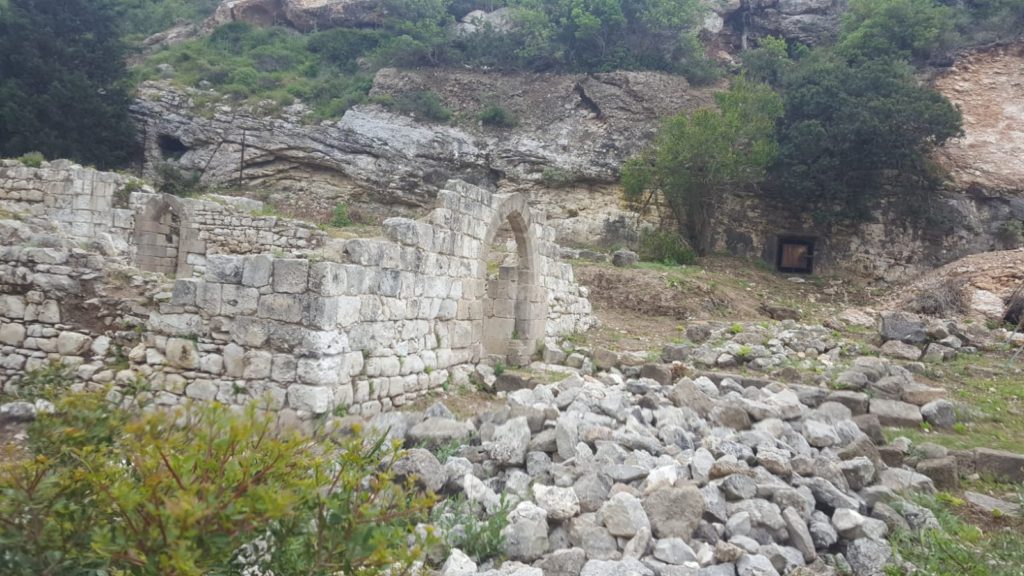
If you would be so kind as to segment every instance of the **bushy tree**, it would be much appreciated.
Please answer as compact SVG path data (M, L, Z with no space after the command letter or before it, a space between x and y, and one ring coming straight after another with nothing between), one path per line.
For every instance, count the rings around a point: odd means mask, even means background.
M773 168L770 190L782 203L812 211L819 221L864 220L879 199L891 191L906 203L934 191L942 181L943 173L930 160L933 149L961 133L961 115L945 97L918 81L909 65L887 60L874 60L855 65L826 51L817 51L794 65L781 82L786 111L778 127L779 157Z
M669 119L658 133L654 146L643 155L628 162L622 169L622 182L625 194L634 205L642 202L644 195L660 195L670 208L681 234L688 239L695 250L703 256L710 249L713 224L723 194L758 184L764 177L767 168L775 157L777 147L774 139L775 123L784 110L780 96L766 85L740 78L734 80L729 90L716 95L718 109L702 108L688 116L684 113Z
M926 62L940 52L953 46L956 42L955 15L952 9L933 0L853 0L843 18L841 34L836 50L851 61L864 61L876 59L895 59L912 61L921 63Z
M14 156L37 149L49 158L69 158L103 167L123 165L134 155L134 136L128 113L130 97L124 60L125 52L112 0L9 0L9 7L0 18L0 156Z

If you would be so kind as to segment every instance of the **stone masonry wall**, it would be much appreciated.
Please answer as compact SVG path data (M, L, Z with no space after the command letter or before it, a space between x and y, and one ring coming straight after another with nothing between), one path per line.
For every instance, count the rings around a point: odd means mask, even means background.
M523 196L495 195L461 182L450 182L438 197L438 206L423 222L394 217L385 222L385 238L339 241L332 253L342 254L338 261L268 256L209 255L204 277L177 279L172 298L150 317L145 343L132 353L132 360L144 371L152 372L161 403L174 403L190 397L238 403L252 398L269 400L269 407L302 419L340 409L367 414L397 406L447 381L454 367L479 361L482 353L487 248L496 229L506 220L511 221L521 251L515 310L517 332L515 344L531 354L544 336L584 330L593 323L585 291L574 283L571 267L557 261L552 229L546 226L542 217L531 214Z
M20 376L56 360L71 366L81 383L137 388L141 376L154 403L168 406L191 398L241 404L258 398L287 418L303 419L340 409L363 414L388 409L469 372L469 365L481 359L485 316L497 310L514 325L507 347L510 359L528 360L545 337L585 330L593 323L586 291L575 283L570 265L558 261L553 231L520 195L496 195L461 182L450 182L439 196L437 208L423 221L392 217L384 223L385 238L325 241L327 236L307 226L251 213L260 204L233 198L181 199L144 191L123 192L128 180L57 161L35 169L4 161L0 171L0 354L0 388L17 387ZM499 229L508 224L517 253L516 280L500 304L487 298L487 258ZM149 273L138 267L144 238L147 257L158 257L161 237L181 249L188 275L180 267ZM127 198L127 208L113 208L114 201Z
M271 215L260 214L264 203L251 199L214 195L197 198L180 198L152 192L131 177L87 168L62 160L45 163L39 168L27 167L14 160L0 160L0 209L22 218L36 218L54 223L67 236L100 242L105 252L138 260L140 243L147 248L141 251L143 269L164 272L167 268L180 275L203 274L205 256L209 253L251 254L278 251L283 252L307 250L323 245L326 235L311 225ZM150 215L172 211L178 224L173 248L160 246L155 237L169 234ZM155 260L172 257L181 261L169 266Z
M41 168L29 168L14 160L0 160L0 209L25 217L43 217L57 223L66 234L77 237L104 241L109 251L128 252L134 222L132 210L128 206L127 197L119 194L129 182L130 178L111 172L102 172L76 165L64 159L47 163ZM124 199L118 207L118 199Z

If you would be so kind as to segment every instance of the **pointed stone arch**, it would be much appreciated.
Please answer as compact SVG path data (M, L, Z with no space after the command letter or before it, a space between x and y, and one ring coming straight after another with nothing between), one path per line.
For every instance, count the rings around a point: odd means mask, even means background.
M511 365L522 365L528 363L539 340L544 337L547 315L547 294L541 283L541 260L538 250L540 244L537 226L525 196L518 194L493 196L493 214L480 251L479 275L482 282L483 317L481 321L482 346L484 354L505 356ZM514 265L499 262L495 270L496 242L514 242Z

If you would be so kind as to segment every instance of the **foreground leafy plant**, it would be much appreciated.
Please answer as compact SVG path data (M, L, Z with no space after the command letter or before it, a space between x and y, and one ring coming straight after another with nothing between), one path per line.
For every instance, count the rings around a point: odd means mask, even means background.
M435 508L432 517L433 522L438 528L445 555L453 548L458 548L478 562L503 557L504 540L500 533L508 524L508 515L511 509L511 503L503 493L500 502L496 510L481 519L476 509L477 505L460 495L447 500Z
M195 575L238 573L240 550L255 542L268 543L272 558L256 558L254 564L272 563L276 574L370 574L388 565L398 575L417 561L430 534L413 535L415 523L425 518L434 496L421 493L409 483L398 483L387 464L400 456L399 447L356 433L336 444L279 430L271 417L251 406L240 412L215 404L185 406L173 412L130 413L110 404L102 391L61 398L54 414L42 416L30 429L30 457L9 456L0 467L0 573L13 576L70 574Z

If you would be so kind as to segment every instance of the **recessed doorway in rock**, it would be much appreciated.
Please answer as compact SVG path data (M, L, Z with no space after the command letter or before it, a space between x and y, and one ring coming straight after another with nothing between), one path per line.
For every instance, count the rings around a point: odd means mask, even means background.
M161 156L164 160L179 160L189 149L179 138L165 134L161 134L157 136L156 142L159 148Z
M777 270L784 273L807 274L813 273L813 267L816 239L804 237L785 237L779 237L776 255L776 262Z
M536 245L530 225L530 215L524 199L517 195L509 197L500 205L483 245L481 263L483 282L483 311L481 341L484 354L500 356L511 366L528 365L539 339L543 337L546 313L546 293L538 284Z

